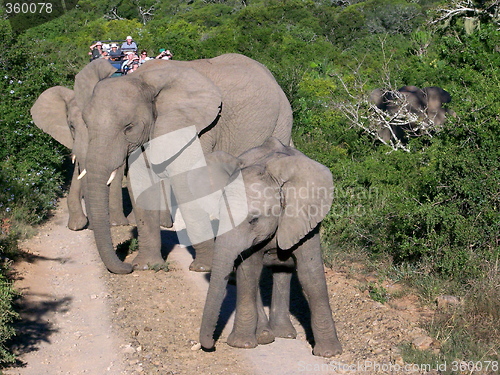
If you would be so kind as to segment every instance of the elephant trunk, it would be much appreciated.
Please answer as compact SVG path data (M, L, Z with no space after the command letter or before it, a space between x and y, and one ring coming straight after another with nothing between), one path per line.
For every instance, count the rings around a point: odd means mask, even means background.
M89 216L90 222L93 228L96 245L100 256L104 264L110 272L120 274L126 274L132 272L133 268L131 264L125 263L119 259L113 246L110 227L109 204L109 188L106 183L111 173L108 168L102 167L102 164L96 164L92 163L92 165L98 166L96 170L89 170L87 176L87 182L86 186L88 201Z
M234 261L236 257L232 257L232 251L228 249L224 250L220 249L216 244L209 287L205 304L200 331L200 342L203 348L210 349L214 348L214 340L213 336L215 331L221 308L224 299L229 276L233 269Z

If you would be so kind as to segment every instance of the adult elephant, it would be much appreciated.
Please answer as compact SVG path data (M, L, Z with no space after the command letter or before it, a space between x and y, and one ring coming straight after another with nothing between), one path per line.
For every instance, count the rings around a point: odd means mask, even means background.
M66 147L72 150L72 160L75 165L71 183L67 198L68 212L69 210L68 229L76 231L85 228L89 223L82 207L82 198L85 194L82 180L80 174L84 169L88 143L88 131L82 117L82 112L76 103L74 91L62 86L57 86L45 90L38 98L31 109L31 115L36 126L53 137L57 141ZM112 183L110 189L110 220L112 225L127 225L128 221L123 212L122 189L121 183L124 169L120 168L118 177ZM112 68L101 72L103 76L111 75L116 69Z
M386 91L379 89L374 90L370 95L371 101L380 109L394 118L385 126L380 129L378 134L380 138L387 142L391 140L397 140L402 141L406 139L407 135L418 135L438 129L442 126L446 119L446 113L454 114L453 112L442 105L451 102L451 95L445 90L437 86L427 87L421 89L415 86L404 86L396 91Z
M288 145L291 139L292 111L287 98L268 69L261 64L247 57L237 54L227 54L215 58L190 61L152 60L147 62L132 74L100 80L98 72L109 62L102 60L97 60L87 65L77 76L75 82L76 99L83 109L83 117L89 129L89 139L86 177L89 190L89 207L97 248L106 267L113 273L129 273L135 268L142 268L162 262L158 210L135 204L134 209L138 230L139 252L132 265L122 262L117 256L112 244L109 222L107 182L115 169L122 165L132 152L155 143L154 148L159 151L147 163L153 171L163 171L165 165L183 155L188 146L198 141L204 154L219 150L236 155L261 144L272 135ZM190 268L196 271L210 271L213 248L213 238L200 242L193 242L197 255ZM188 232L198 218L191 216L185 219ZM185 141L179 141L178 134L186 135ZM174 186L174 190L183 191L182 186ZM191 130L196 137L191 137Z
M328 357L342 353L341 345L338 340L329 301L320 246L319 225L330 209L333 197L333 185L332 176L328 168L312 160L293 148L282 144L276 139L270 138L262 146L249 150L237 158L215 152L212 160L220 165L222 170L228 171L228 184L219 205L220 228L224 231L216 237L212 273L204 310L200 333L200 344L210 350L214 345L213 336L226 289L228 277L237 261L237 297L234 327L227 340L228 344L235 347L249 348L272 341L277 332L290 332L290 320L284 316L289 313L288 306L280 295L289 298L290 283L288 274L275 273L282 281L273 284L273 292L269 323L263 310L258 290L262 267L266 264L296 267L298 276L311 310L311 322L315 343L313 354ZM236 183L241 176L244 184ZM277 285L281 286L282 290L275 290ZM228 169L233 158L233 167ZM240 185L245 185L242 193Z

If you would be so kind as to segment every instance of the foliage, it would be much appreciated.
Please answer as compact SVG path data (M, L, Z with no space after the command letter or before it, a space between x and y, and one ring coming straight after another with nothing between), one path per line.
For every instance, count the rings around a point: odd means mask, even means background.
M14 320L18 318L18 314L14 310L12 306L12 302L16 294L12 287L12 283L2 274L0 274L0 365L14 361L15 359L6 346L6 342L15 334L14 330L11 325ZM0 256L2 253L2 242L0 239Z

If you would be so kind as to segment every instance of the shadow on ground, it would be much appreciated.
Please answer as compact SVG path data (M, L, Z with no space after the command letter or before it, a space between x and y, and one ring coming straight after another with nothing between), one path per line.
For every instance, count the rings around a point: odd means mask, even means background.
M52 322L52 318L55 313L63 313L68 311L72 302L72 297L66 297L55 299L53 295L49 294L40 294L30 291L29 288L18 289L19 295L14 304L14 308L19 313L20 319L13 326L17 334L6 344L18 358L24 354L39 350L39 347L42 342L50 343L50 338L57 330ZM52 258L33 254L21 250L20 254L17 258L16 262L26 262L32 264L40 262L55 262L63 264L71 261L67 258L62 257ZM17 281L23 280L24 276L18 272L11 273L11 279ZM13 367L22 367L26 364L18 359Z

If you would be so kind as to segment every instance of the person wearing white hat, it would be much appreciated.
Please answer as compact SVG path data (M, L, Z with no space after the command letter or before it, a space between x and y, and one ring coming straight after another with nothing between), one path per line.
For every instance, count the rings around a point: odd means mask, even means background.
M137 52L137 45L133 40L132 36L127 36L126 41L122 44L121 49L124 52Z
M122 59L123 55L121 50L119 48L118 50L118 45L116 43L112 43L111 46L111 50L109 51L109 55L112 60L115 61L119 61Z
M102 43L101 41L97 41L97 42L91 45L90 48L91 52L89 52L89 54L91 57L91 61L98 58L101 58L103 51L102 47Z

